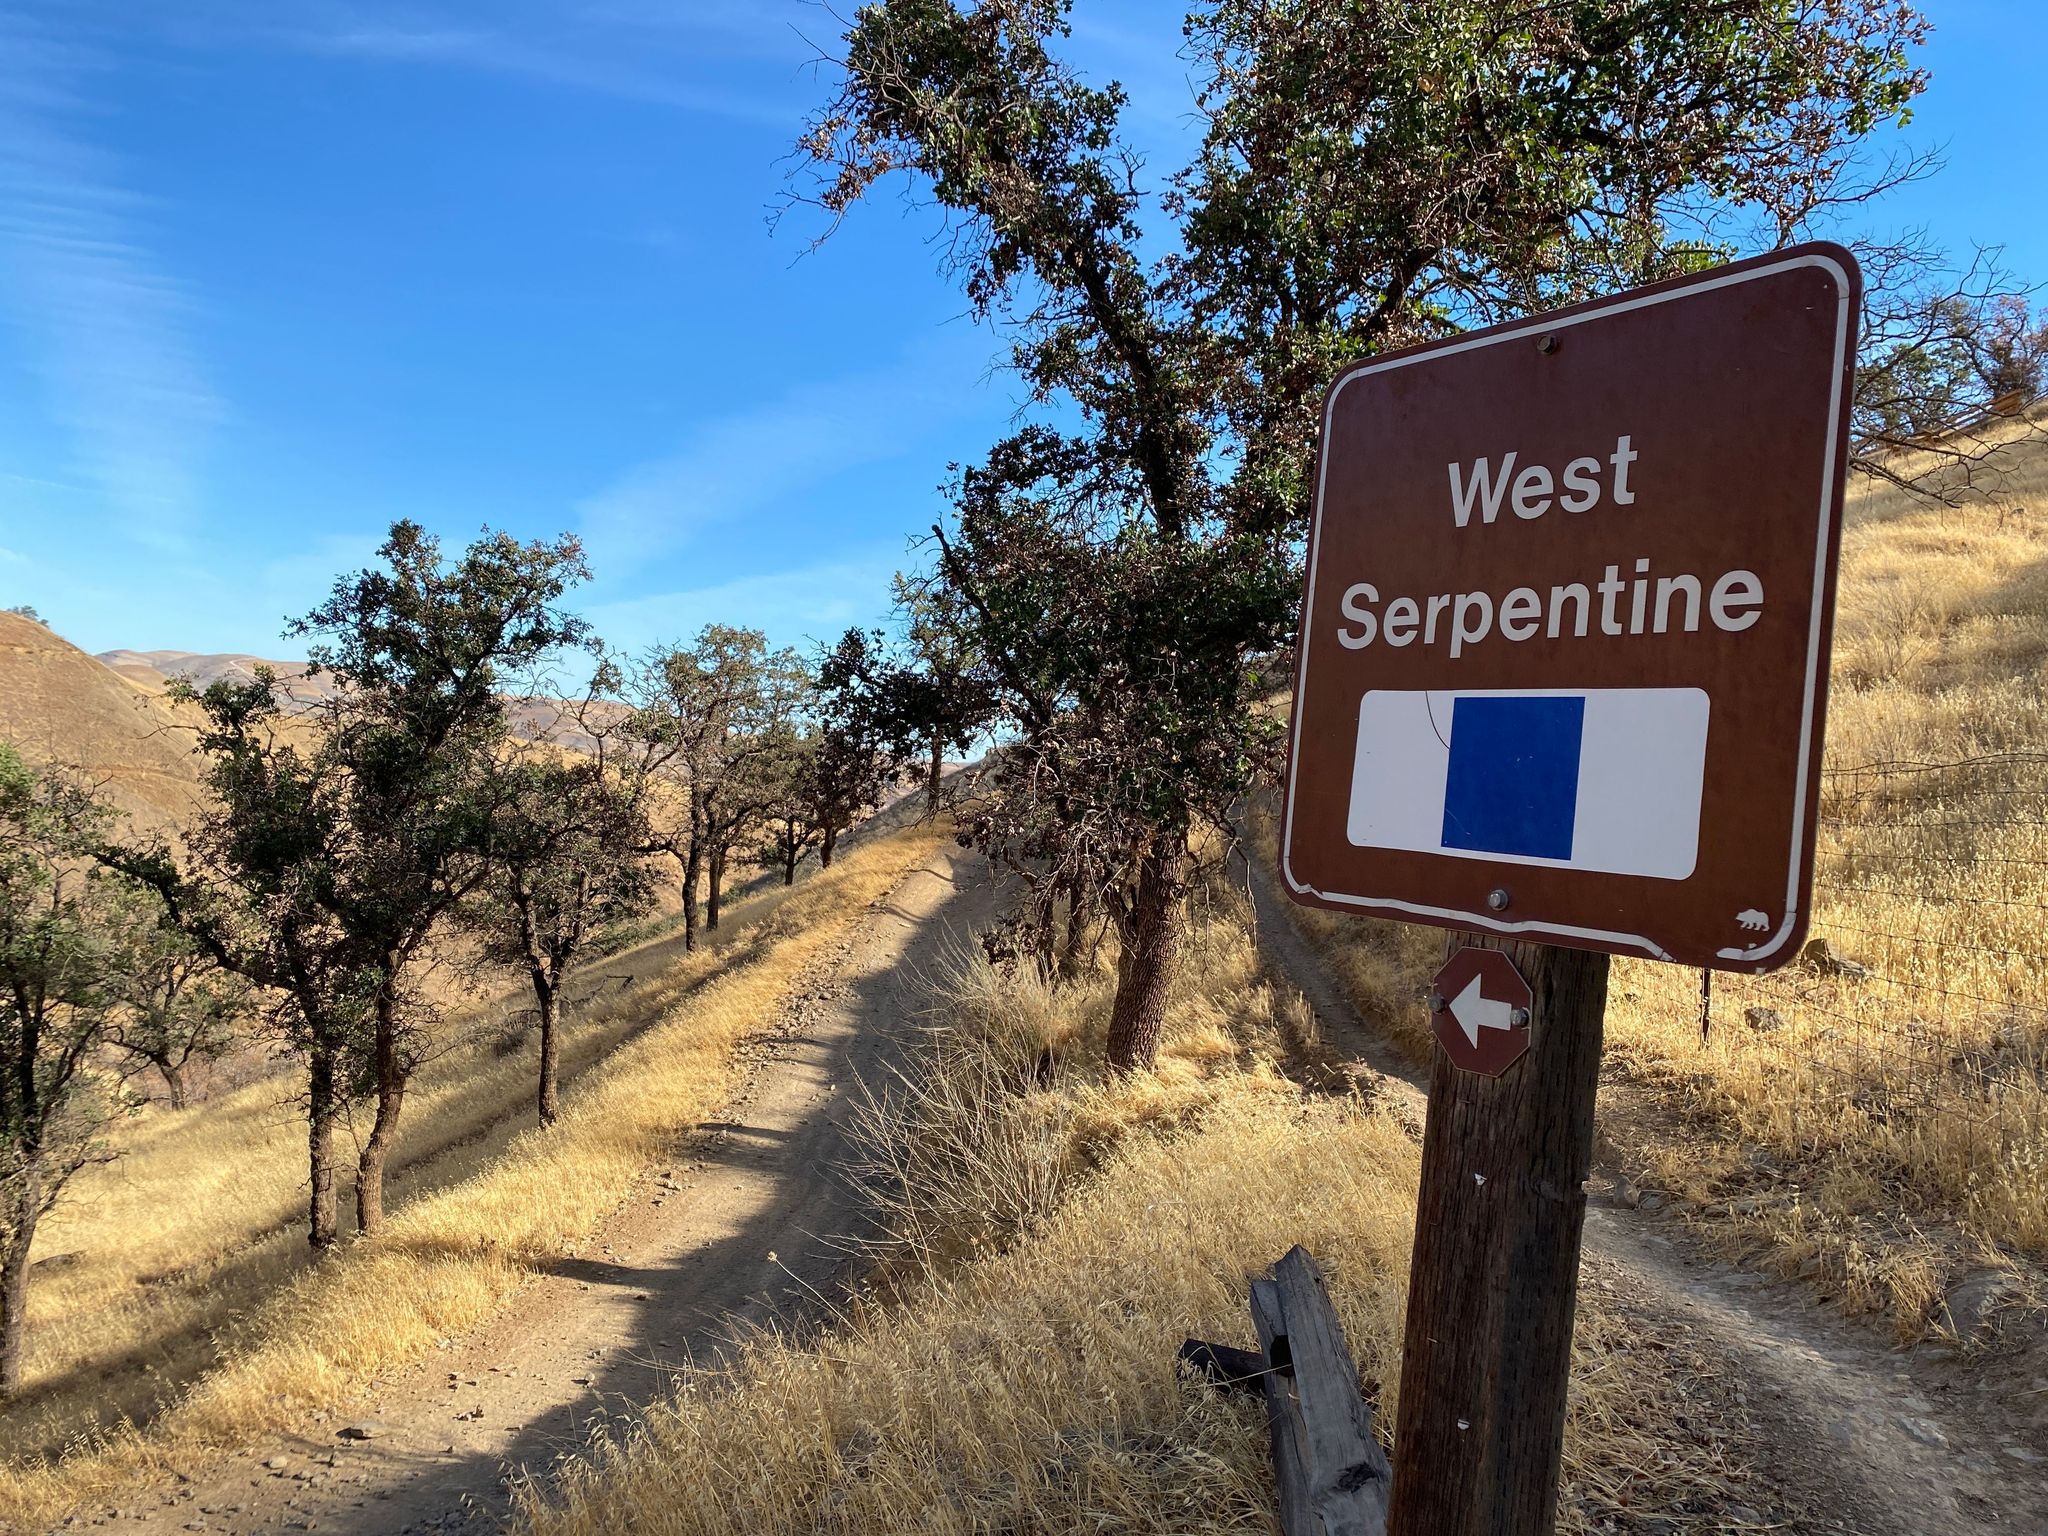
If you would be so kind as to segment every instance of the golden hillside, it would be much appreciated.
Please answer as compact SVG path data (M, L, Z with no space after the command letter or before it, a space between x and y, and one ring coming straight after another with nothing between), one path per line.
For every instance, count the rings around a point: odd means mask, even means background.
M71 765L102 785L105 798L147 829L184 824L199 797L198 760L191 754L189 728L163 699L141 690L40 623L17 614L0 612L0 737L14 742L32 762Z

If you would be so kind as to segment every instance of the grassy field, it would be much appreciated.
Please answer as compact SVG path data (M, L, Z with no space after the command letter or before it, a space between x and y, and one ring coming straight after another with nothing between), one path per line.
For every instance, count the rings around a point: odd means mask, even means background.
M1844 541L1813 929L1852 967L1793 966L1769 979L1714 978L1711 1031L1701 1038L1699 972L1645 962L1617 962L1610 999L1602 1127L1606 1153L1729 1244L1858 1308L1888 1314L1906 1337L1944 1324L1939 1300L1961 1271L2010 1266L2028 1286L2048 1251L2048 616L2048 442L2039 419L2005 428L2004 442L1948 507L1863 478L1852 485ZM1359 1004L1422 1059L1429 1039L1421 999L1443 941L1432 931L1298 910L1295 917ZM1271 857L1270 825L1256 834Z
M945 984L950 1025L911 1084L868 1115L872 1171L893 1203L898 1241L882 1255L883 1289L809 1347L763 1336L724 1373L699 1376L626 1447L573 1478L564 1503L532 1502L528 1516L540 1536L833 1530L838 1533L1111 1530L1130 1533L1270 1531L1272 1495L1263 1411L1176 1375L1175 1352L1188 1335L1252 1346L1244 1280L1299 1240L1322 1262L1364 1378L1394 1382L1419 1159L1407 1129L1351 1097L1304 1092L1280 1067L1315 1046L1299 998L1268 983L1242 905L1219 891L1191 938L1157 1074L1116 1082L1098 1075L1110 993L1107 977L1059 993L968 961ZM1587 1299L1573 1387L1563 1528L1581 1532L1628 1508L1669 1511L1667 1532L1723 1530L1711 1507L1742 1455L1710 1425L1693 1441L1673 1437L1669 1357L1633 1358L1644 1342ZM1667 1425L1662 1443L1640 1426Z
M714 1112L730 1090L733 1046L775 1019L792 980L931 847L935 833L912 830L864 846L806 884L765 894L730 914L719 946L679 958L651 980L572 1019L569 1049L576 1068L554 1128L531 1128L531 1050L475 1045L434 1065L408 1103L399 1204L385 1237L312 1263L297 1225L305 1135L278 1081L261 1083L182 1115L153 1108L123 1132L122 1160L81 1180L71 1204L48 1228L48 1252L76 1251L79 1259L38 1277L31 1320L31 1392L0 1426L9 1447L29 1451L0 1468L0 1517L33 1529L82 1498L248 1438L310 1409L342 1405L368 1381L485 1319L546 1262L576 1250L689 1128ZM35 1453L67 1440L72 1449L55 1462Z

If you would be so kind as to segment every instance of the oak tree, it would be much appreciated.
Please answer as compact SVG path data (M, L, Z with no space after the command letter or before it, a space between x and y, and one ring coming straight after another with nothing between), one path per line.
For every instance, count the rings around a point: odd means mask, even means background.
M992 677L1001 750L983 783L982 837L1098 888L1123 940L1108 1052L1118 1069L1149 1063L1156 1048L1194 849L1271 761L1270 658L1289 638L1321 390L1340 367L1372 352L1700 265L1732 252L1713 232L1719 211L1747 212L1765 244L1795 236L1833 193L1870 128L1903 112L1923 81L1906 56L1925 28L1903 0L1535 0L1212 0L1187 22L1207 130L1192 165L1150 188L1120 125L1124 92L1087 83L1062 58L1070 0L877 0L855 11L836 65L838 85L799 145L817 180L804 197L838 220L885 178L912 177L943 213L947 267L980 317L1004 324L1012 362L1044 412L955 478L952 527L936 530L931 580L962 643Z
M108 835L115 814L60 771L31 769L12 745L0 741L0 1402L15 1396L21 1385L31 1250L39 1224L79 1169L103 1154L100 1136L118 1100L95 1066L97 1052L126 1006L123 983L136 967L135 893L121 877L96 865L90 855Z
M588 575L575 539L527 542L488 532L452 562L418 524L396 523L379 553L383 566L340 578L329 598L287 631L312 638L310 670L333 675L335 688L288 722L275 676L260 668L253 682L218 681L191 698L205 715L198 743L213 799L180 859L161 849L119 858L162 892L188 933L222 964L276 996L272 1019L305 1063L310 1175L309 1240L319 1250L337 1241L335 1129L347 1105L368 1100L375 1115L357 1158L356 1221L365 1234L381 1228L385 1171L410 1080L430 1049L432 1011L419 984L434 932L490 873L498 780L493 768L510 734L501 688L557 652L587 639L587 625L559 607L566 590Z
M623 770L609 758L609 729L601 726L586 735L597 747L589 754L553 750L544 744L517 752L498 768L489 873L464 911L465 923L481 942L484 958L522 971L532 991L539 1023L537 1109L540 1125L552 1125L559 1114L558 1072L564 985L570 969L605 927L641 916L653 905L654 882L646 862L649 834L643 784L629 763Z

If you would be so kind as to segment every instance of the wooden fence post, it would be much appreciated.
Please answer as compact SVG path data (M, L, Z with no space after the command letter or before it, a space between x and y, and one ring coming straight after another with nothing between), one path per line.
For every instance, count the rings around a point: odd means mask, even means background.
M1295 1246L1275 1265L1272 1278L1251 1282L1251 1309L1268 1368L1262 1380L1272 1438L1282 1529L1289 1536L1385 1536L1391 1468L1372 1431L1372 1410L1364 1399L1353 1360L1316 1265L1303 1248Z

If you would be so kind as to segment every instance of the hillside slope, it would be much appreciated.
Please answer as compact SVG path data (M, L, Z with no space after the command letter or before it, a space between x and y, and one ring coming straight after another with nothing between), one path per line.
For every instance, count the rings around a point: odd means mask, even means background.
M0 613L0 738L14 742L33 763L60 763L77 769L102 786L105 798L148 829L184 824L198 802L198 764L190 749L190 735L178 712L160 698L139 690L111 669L35 621L13 613Z

